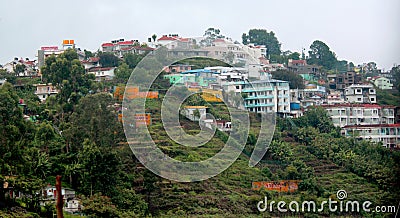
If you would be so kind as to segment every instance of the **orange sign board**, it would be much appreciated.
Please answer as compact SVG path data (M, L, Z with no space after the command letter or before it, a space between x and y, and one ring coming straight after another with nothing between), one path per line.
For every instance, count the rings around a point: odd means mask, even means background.
M148 113L144 114L135 114L135 123L136 127L140 126L145 125L147 126L151 124L151 114L147 114ZM118 115L118 119L120 122L124 122L123 115L124 114L120 113Z
M63 45L73 45L74 44L74 40L63 40Z
M139 92L139 88L137 87L129 87L125 89L123 88L125 87L116 87L114 94L114 97L122 101L122 100L124 96L124 91L126 99L145 98L150 98L157 99L159 93L156 91L143 92Z
M281 192L293 192L297 190L298 190L298 180L284 180L280 181L261 181L253 182L252 185L252 189L255 190L259 190L262 188L266 189L267 190L271 190Z
M146 113L147 114L135 114L136 127L146 125L146 126L151 124L151 115Z

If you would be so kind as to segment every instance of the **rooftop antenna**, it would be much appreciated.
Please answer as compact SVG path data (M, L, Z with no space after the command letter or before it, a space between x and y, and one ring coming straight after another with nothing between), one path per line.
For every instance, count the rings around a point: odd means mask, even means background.
M306 48L302 47L302 60L306 59L305 58L305 52L304 54L305 49Z

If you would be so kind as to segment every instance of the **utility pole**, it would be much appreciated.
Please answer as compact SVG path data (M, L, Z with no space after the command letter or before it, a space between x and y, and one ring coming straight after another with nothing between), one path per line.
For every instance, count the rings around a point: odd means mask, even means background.
M56 190L57 196L56 194L57 199L56 200L56 204L57 218L64 218L63 215L63 199L61 187L61 177L62 176L58 175L56 177Z

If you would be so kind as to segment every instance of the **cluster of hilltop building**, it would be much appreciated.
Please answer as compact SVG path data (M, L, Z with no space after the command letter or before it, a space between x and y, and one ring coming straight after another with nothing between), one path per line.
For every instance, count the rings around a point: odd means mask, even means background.
M213 94L208 96L211 101L219 101L224 94L240 94L244 99L243 107L251 112L260 113L276 112L280 117L295 118L300 117L311 106L321 106L327 110L335 126L341 127L344 135L380 142L385 146L392 148L400 146L400 140L399 107L387 105L378 105L376 89L389 90L393 88L393 75L389 72L380 72L377 76L365 78L362 65L341 73L333 74L326 74L322 71L320 66L307 64L306 60L289 60L287 64L270 63L267 56L267 49L265 45L243 44L224 38L216 38L206 45L199 43L202 39L184 38L174 34L170 34L157 38L150 39L145 43L141 43L137 40L128 40L120 39L100 44L99 51L112 53L121 59L127 53L138 54L152 54L158 48L162 46L166 48L169 56L194 56L212 58L222 60L234 67L212 66L194 70L192 65L182 64L177 64L164 67L165 74L164 78L169 80L171 84L185 86L191 90L202 90ZM84 52L75 46L75 40L64 40L61 47L55 46L42 46L37 53L37 60L21 59L17 58L1 67L19 77L40 77L40 67L44 65L45 59L51 55L58 55L71 48L76 50L81 61L87 72L95 75L97 81L113 80L116 67L102 67L98 57L86 58ZM288 81L272 79L272 74L281 72L278 70L284 70L292 72L302 77L306 88L291 88ZM50 84L37 84L35 93L43 102L48 96L57 94L58 90ZM17 70L17 65L24 65L23 70Z

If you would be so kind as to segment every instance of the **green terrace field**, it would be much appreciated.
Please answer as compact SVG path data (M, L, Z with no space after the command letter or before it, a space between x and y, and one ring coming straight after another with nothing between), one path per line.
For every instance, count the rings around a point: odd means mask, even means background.
M336 192L342 189L347 191L349 200L357 200L361 202L368 200L377 204L386 202L385 199L391 194L381 188L375 181L365 178L354 173L344 166L340 166L327 158L321 158L314 154L309 152L309 146L300 143L294 136L290 136L290 131L280 131L278 126L271 147L262 161L255 167L248 167L249 157L248 152L242 153L235 163L222 173L205 181L189 183L178 183L163 179L149 172L137 162L138 169L135 190L149 200L149 210L155 215L164 217L189 216L241 217L252 215L256 217L260 215L267 217L274 216L343 216L368 216L368 214L331 213L326 210L315 214L309 213L280 214L277 210L273 212L258 212L257 203L266 197L277 202L281 200L288 202L295 200L313 200L321 202L329 198L336 199ZM207 159L217 153L224 145L224 140L227 134L220 132L213 137L207 144L198 148L192 148L180 145L170 140L163 128L159 115L152 113L152 124L148 127L153 139L161 150L173 158L183 161L198 161ZM300 179L299 190L293 193L289 193L261 190L252 190L252 181L277 181L287 179ZM197 134L200 130L197 122L193 122L181 116L180 123L188 134ZM260 124L258 116L251 114L252 125L250 134L257 136ZM149 111L157 111L160 105L158 100L151 100ZM146 187L150 176L153 184L151 193ZM248 144L245 151L251 151L252 145ZM214 106L215 111L224 107ZM124 150L130 149L124 146Z

